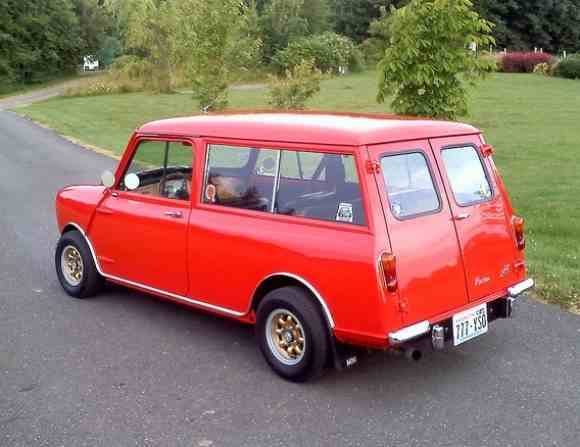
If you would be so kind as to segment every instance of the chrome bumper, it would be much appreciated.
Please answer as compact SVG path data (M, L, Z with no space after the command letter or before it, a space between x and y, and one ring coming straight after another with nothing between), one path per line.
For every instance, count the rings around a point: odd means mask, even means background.
M429 321L424 321L408 327L407 327L395 332L388 334L389 342L393 345L397 345L414 339L426 334L430 331L430 325Z
M423 321L389 334L388 337L390 344L396 346L413 340L431 332L431 325L429 321ZM508 297L505 298L505 309L502 309L502 316L499 318L513 318L515 313L515 298L535 287L535 283L533 279L527 279L527 280L517 284L512 287L508 288ZM441 331L438 329L436 334L432 333L433 341L437 340L438 342L441 337ZM438 328L437 324L434 328Z
M534 280L530 278L525 281L522 282L517 284L512 287L508 288L508 293L510 297L515 298L519 296L525 292L534 288L535 284Z

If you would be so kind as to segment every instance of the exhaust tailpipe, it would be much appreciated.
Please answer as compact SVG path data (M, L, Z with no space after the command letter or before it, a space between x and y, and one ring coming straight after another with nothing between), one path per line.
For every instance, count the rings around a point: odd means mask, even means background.
M407 360L416 362L420 360L421 360L423 355L421 350L414 348L406 348L404 351L404 355Z

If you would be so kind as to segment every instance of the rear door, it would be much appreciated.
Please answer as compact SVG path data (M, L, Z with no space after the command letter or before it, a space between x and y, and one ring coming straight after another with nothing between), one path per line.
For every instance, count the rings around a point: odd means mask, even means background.
M468 300L460 248L452 219L452 214L429 142L425 140L374 146L369 148L371 159L380 164L380 172L376 176L393 253L397 260L397 275L399 287L399 297L404 320L409 324L428 319L440 314L468 304Z
M507 198L503 197L489 159L481 153L481 141L479 135L437 139L430 140L444 182L460 244L466 272L469 298L474 301L504 290L519 279L514 265L517 253L511 222L511 214Z

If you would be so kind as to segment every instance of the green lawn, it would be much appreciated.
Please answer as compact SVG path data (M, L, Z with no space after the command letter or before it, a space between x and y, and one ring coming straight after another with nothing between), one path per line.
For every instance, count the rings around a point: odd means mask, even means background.
M472 114L464 120L484 130L490 143L496 147L496 161L503 175L518 213L527 218L528 257L531 273L539 282L538 295L545 300L580 309L580 119L580 82L532 75L512 75L498 74L481 84L474 92L472 100ZM22 114L86 143L121 153L131 132L141 124L154 119L191 114L196 108L189 95L168 95L128 94L109 97L59 98L18 110ZM385 112L389 107L375 103L376 73L364 73L323 82L321 94L309 103L310 109L364 112ZM231 107L237 109L267 108L264 90L232 91Z

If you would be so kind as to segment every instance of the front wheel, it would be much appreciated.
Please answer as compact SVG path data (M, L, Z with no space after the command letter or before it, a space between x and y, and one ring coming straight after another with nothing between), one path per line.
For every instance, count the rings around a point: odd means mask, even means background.
M258 345L267 362L276 373L286 379L296 382L304 382L315 378L321 375L327 360L329 351L328 334L325 323L313 298L300 288L296 287L285 287L270 292L259 305L257 313L256 333Z
M77 231L72 231L63 234L59 240L56 248L55 257L56 270L58 278L64 290L71 296L77 298L85 298L96 295L103 287L105 280L98 272L89 247L83 236Z

